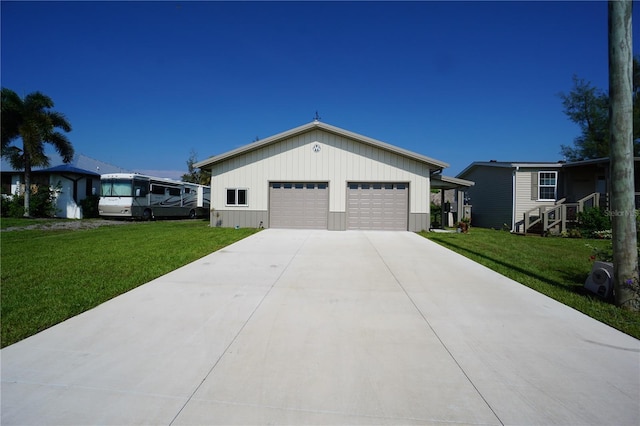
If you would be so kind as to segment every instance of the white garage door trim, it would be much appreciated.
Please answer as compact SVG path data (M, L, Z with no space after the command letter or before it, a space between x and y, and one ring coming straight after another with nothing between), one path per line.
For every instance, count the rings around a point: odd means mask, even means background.
M408 230L408 183L350 182L347 186L347 229L388 230Z
M317 229L327 229L328 225L329 195L328 183L324 182L271 182L269 186L269 202L270 228Z

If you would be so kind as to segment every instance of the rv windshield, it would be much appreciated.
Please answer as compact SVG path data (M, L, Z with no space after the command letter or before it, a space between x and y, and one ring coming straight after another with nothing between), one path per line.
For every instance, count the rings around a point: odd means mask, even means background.
M123 196L132 197L132 180L118 179L106 179L101 181L101 196L105 197L112 196Z

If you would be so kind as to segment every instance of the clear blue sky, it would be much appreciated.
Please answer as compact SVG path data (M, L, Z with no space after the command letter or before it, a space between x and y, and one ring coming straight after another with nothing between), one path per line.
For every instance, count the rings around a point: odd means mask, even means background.
M453 177L473 161L558 161L561 144L571 144L580 130L564 116L558 93L571 91L573 73L607 90L607 2L143 2L1 2L1 83L21 95L40 90L54 99L55 109L66 114L74 129L68 134L77 152L135 171L177 177L186 171L186 161L193 149L201 160L312 121L317 110L324 122L450 163L444 173ZM635 7L635 22L640 25Z

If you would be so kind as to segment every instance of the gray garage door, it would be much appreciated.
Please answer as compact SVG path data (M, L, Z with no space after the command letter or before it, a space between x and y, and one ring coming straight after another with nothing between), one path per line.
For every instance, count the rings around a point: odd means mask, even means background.
M395 230L408 230L408 184L402 183L349 183L347 193L347 229Z
M275 228L327 229L328 223L328 212L329 200L327 183L308 183L270 183L270 227Z

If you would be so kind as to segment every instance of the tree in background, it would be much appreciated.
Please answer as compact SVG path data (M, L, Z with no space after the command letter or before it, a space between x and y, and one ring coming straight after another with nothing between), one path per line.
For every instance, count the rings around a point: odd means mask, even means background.
M610 101L609 94L593 86L588 82L574 75L573 80L573 90L567 94L561 92L559 96L562 100L564 111L568 118L580 127L581 133L574 141L574 146L561 145L561 153L567 161L577 161L581 160L608 157L610 152L610 126L609 111ZM633 146L634 156L640 156L640 62L639 58L633 58L633 120L634 124L633 137Z
M187 160L188 172L182 176L182 181L206 185L210 185L211 172L207 170L200 169L196 169L194 165L197 161L197 153L192 150L189 159Z
M23 99L13 91L6 88L1 88L1 154L6 157L15 169L24 169L25 176L24 181L25 188L24 197L24 217L30 217L31 171L33 166L49 166L49 160L45 153L44 143L51 144L60 155L65 163L71 162L74 155L74 150L68 138L58 130L71 131L71 126L63 114L51 110L54 104L51 98L39 92L34 92L27 95ZM22 148L10 144L17 139L22 139Z
M609 100L608 95L601 90L594 87L589 83L574 75L573 77L574 89L568 94L560 93L565 112L568 118L580 127L581 133L574 141L574 147L562 145L561 152L567 161L575 161L585 159L607 157L609 150Z

